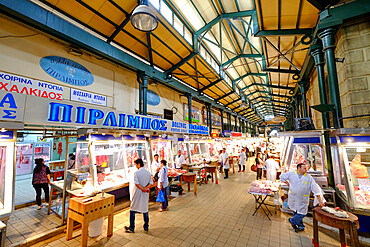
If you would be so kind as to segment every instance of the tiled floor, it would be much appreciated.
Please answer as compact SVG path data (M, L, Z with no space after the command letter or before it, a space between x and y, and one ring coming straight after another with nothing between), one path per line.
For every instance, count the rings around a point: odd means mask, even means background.
M196 196L192 193L187 193L183 196L170 201L169 211L163 212L158 212L159 205L151 205L149 213L150 217L150 228L149 233L145 233L142 228L143 221L141 216L137 214L136 225L136 230L134 234L125 233L123 229L128 223L129 209L122 210L115 214L114 223L114 235L110 238L106 238L106 225L102 235L96 238L89 238L88 246L210 246L282 246L286 247L305 246L312 246L312 228L307 224L306 231L298 234L292 230L286 219L287 215L279 212L269 221L262 212L252 217L254 209L253 197L247 193L250 182L255 178L255 173L231 173L230 179L226 180L222 179L218 185L210 183L206 185L198 186L198 195ZM40 243L34 246L80 246L80 230L74 233L75 238L69 241L65 241L65 234L60 235ZM339 242L320 231L320 246L340 246Z
M58 226L62 221L54 214L47 215L47 210L45 207L41 210L37 210L37 205L29 207L20 209L13 212L9 220L7 225L7 229L6 246L17 243L31 237L41 234Z
M34 189L32 185L32 177L29 177L24 179L15 181L15 205L18 205L26 203L33 201L35 201L36 194ZM44 197L44 193L42 197L43 199Z

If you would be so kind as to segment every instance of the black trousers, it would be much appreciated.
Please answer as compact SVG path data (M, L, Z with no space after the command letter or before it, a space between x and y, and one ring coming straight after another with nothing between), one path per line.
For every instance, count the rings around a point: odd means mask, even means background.
M239 164L239 171L241 171L241 167L243 166L243 171L245 171L245 165L243 165Z
M228 175L229 169L224 169L226 179L227 178L230 177Z
M33 186L36 191L36 201L38 206L42 205L41 204L41 200L42 188L45 194L45 202L48 203L49 203L49 187L48 183L44 183L42 184L34 184Z
M262 179L262 168L257 168L257 180Z

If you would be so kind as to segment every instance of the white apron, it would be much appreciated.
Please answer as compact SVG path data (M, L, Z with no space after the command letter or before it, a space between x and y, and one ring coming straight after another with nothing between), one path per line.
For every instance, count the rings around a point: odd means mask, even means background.
M266 175L267 180L271 180L271 181L275 182L276 180L277 169L279 169L279 165L278 162L272 159L269 159L265 161L264 165L266 168Z
M145 193L140 190L137 186L134 186L133 190L133 194L131 202L130 211L134 211L140 213L144 213L148 212L149 197L149 193ZM145 187L149 184L153 184L153 183L150 172L148 171L143 167L142 166L134 175L134 182L135 184L139 184L143 187Z
M280 177L281 181L285 182L289 179L289 185L288 200L289 208L299 214L306 215L308 210L309 198L311 191L313 192L315 197L321 195L320 187L319 187L311 176L305 173L300 179L296 170L282 174Z

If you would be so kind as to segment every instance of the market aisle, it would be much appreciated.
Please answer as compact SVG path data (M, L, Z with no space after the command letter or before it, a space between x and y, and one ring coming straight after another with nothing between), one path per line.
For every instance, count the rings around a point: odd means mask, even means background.
M115 215L115 225L113 238L108 239L105 235L105 228L102 235L95 239L89 239L89 246L209 246L282 246L287 247L292 246L312 246L312 228L307 225L306 231L299 234L294 232L286 220L287 214L281 213L272 216L272 221L268 220L263 213L259 212L256 216L252 216L254 209L253 197L246 192L250 183L255 177L255 173L231 173L230 179L225 180L221 177L219 185L210 183L201 185L197 196L187 192L183 197L175 199L170 202L169 211L165 212L158 212L159 205L150 205L150 229L148 235L142 228L142 217L138 215L136 225L136 234L124 233L123 227L128 224L129 209L121 211ZM67 242L64 235L59 235L53 239L38 244L37 246L80 246L80 236ZM320 246L340 246L339 242L320 232Z

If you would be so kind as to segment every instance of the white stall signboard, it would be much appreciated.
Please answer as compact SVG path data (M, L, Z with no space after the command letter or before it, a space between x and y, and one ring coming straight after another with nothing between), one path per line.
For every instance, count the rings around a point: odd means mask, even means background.
M82 102L86 103L99 105L103 106L107 106L107 97L102 95L92 93L84 91L71 88L70 91L70 100L73 101Z

